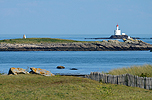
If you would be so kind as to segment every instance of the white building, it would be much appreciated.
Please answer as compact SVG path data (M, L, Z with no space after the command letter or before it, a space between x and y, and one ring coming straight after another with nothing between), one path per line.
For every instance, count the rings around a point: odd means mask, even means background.
M26 39L26 35L24 33L23 38L24 39Z
M114 31L114 35L121 35L121 30L119 28L118 23L116 26L116 30Z
M122 35L125 35L125 33L122 33Z

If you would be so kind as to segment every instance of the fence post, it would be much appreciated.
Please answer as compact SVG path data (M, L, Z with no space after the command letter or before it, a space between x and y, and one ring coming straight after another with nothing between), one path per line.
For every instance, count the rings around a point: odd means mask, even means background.
M107 79L108 83L111 83L111 75L106 75L108 76Z
M114 75L111 76L112 80L111 78L111 84L114 84Z
M113 77L114 79L113 75L110 75L110 79L109 83L111 83L112 85L113 81Z
M134 83L135 85L135 80L133 75L128 74L128 86L130 86L134 87L135 86Z
M123 74L123 81L124 79L123 85L129 86L128 85L128 74Z
M126 78L125 83L126 81L126 86L131 86L131 75L130 74L126 74Z
M99 73L99 81L103 82L103 74L101 73Z
M114 75L113 76L113 84L118 84L118 76Z
M144 88L144 78L143 77L139 77L141 78L141 83L140 88Z
M149 88L150 86L150 78L147 78L146 76L146 80L145 84L146 82L145 87L147 89L151 89Z
M99 77L99 83L102 79L101 78L102 74L103 73L98 73Z
M118 84L123 84L123 77L122 79L123 75L119 75L118 78Z
M137 87L137 77L139 76L134 76L134 87Z
M140 87L140 77L137 76L137 87Z
M152 89L152 78L150 78L150 83L149 81L150 85L150 89Z
M90 77L92 80L95 80L94 76L94 72L91 72Z
M105 74L106 78L106 83L108 83L108 76L109 75Z
M106 76L107 75L103 74L103 82L106 83Z
M107 80L107 74L103 74L105 75L105 83L109 82Z
M95 79L97 81L99 81L99 73L97 72L94 73Z
M109 75L110 74L106 75L107 83L109 83Z

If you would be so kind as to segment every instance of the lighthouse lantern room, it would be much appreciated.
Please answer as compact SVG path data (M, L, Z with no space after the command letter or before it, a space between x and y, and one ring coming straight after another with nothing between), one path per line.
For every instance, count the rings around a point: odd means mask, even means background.
M115 32L114 30L114 35L121 35L121 30L119 29L119 25L117 23L116 28Z

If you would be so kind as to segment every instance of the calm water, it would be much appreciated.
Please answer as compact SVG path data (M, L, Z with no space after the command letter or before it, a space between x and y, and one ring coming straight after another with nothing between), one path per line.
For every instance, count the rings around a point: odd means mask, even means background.
M0 52L0 71L6 73L7 73L10 67L18 67L26 69L28 65L28 67L33 67L45 69L50 71L53 73L73 74L88 74L95 71L100 72L105 71L105 72L115 68L128 67L134 65L152 64L152 52L146 51L22 51L16 52L12 51L10 52ZM53 38L58 38L69 39L85 41L85 39L84 39L86 36L58 36L53 36ZM0 38L1 39L21 38L23 36L19 37L18 35L11 35L13 36L7 35L2 35ZM152 44L152 39L141 39L145 42ZM56 69L57 65L58 67L60 65L65 66L65 69ZM70 70L70 68L76 68L79 70ZM36 36L39 37L52 37L50 36ZM99 36L92 36L88 36L86 37L100 37ZM95 41L97 40L86 40L89 41ZM35 37L33 36L28 36L31 37ZM102 41L103 40L99 40L97 41Z
M92 71L96 71L100 72L104 71L108 71L115 68L125 67L133 65L139 65L148 64L152 64L152 53L148 51L24 51L16 52L12 51L14 52L0 52L0 68L3 72L7 73L10 67L16 67L27 68L27 66L32 67L40 68L49 70L50 71L53 73L76 74L88 74ZM59 65L61 65L67 67L64 69L57 69L55 68ZM70 70L70 68L76 68L79 70Z

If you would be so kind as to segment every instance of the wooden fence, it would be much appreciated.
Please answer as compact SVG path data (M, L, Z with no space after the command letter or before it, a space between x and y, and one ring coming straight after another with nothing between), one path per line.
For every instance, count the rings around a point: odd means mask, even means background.
M88 78L98 81L102 81L104 83L119 84L120 84L133 87L137 87L147 89L152 89L152 77L140 77L128 74L118 75L114 75L104 74L97 72L91 72L90 75L86 76Z

